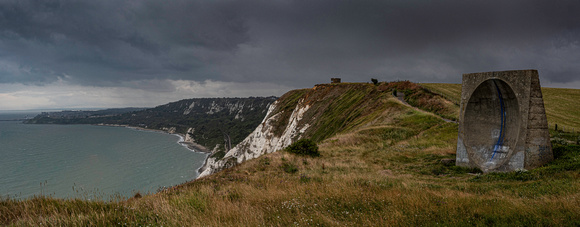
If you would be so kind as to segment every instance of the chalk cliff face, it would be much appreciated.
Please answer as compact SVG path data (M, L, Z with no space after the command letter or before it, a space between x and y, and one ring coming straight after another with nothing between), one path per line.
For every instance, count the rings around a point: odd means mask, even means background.
M260 122L266 114L267 110L271 103L275 101L276 97L252 97L248 98L206 98L188 99L170 103L140 112L134 113L132 117L126 120L132 125L136 125L149 128L161 129L184 135L184 142L197 144L205 147L204 151L220 152L224 152L244 139Z
M300 138L303 133L309 128L310 124L299 124L303 118L305 113L311 106L304 104L304 99L301 99L295 109L293 110L281 135L275 133L277 125L281 119L284 112L276 112L280 105L279 101L273 103L270 107L265 118L259 126L245 139L236 146L230 150L220 159L217 157L209 157L204 168L199 177L206 176L250 159L256 158L264 154L280 150L289 145Z
M353 124L359 124L369 120L373 112L380 111L382 97L389 94L372 85L364 84L327 84L318 85L311 89L294 90L285 94L270 106L265 118L252 133L236 146L224 153L213 153L207 160L205 166L200 169L200 178L233 166L248 160L256 158L262 155L280 150L302 138L309 138L317 142L321 141L340 132L350 129Z

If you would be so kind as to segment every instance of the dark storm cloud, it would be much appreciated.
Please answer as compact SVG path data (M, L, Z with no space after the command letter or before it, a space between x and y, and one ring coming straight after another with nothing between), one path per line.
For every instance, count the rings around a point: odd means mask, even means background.
M422 82L460 82L461 73L497 70L537 68L544 80L561 83L580 81L580 42L580 3L573 1L348 1L143 1L16 1L0 1L0 83L14 82L40 84L63 79L83 85L110 86L130 86L150 89L150 84L136 81L146 80L181 79L199 81L210 79L217 81L246 82L258 81L288 84L299 87L310 86L315 83L327 82L328 78L338 76L348 81L368 81L372 77L384 80L407 79ZM171 91L170 87L162 86L164 90Z
M554 4L549 2L513 1L506 3L499 1L432 1L428 2L404 1L400 2L362 1L333 1L332 4L325 2L295 2L282 6L277 5L260 12L262 17L255 22L260 29L257 36L269 44L292 65L288 68L304 73L312 73L311 78L328 77L333 74L342 76L352 80L367 80L371 76L387 79L412 79L418 81L459 81L460 74L468 72L525 68L538 68L555 80L570 81L578 78L578 74L562 71L563 66L573 68L572 72L578 72L580 68L575 63L579 58L579 54L566 50L577 49L579 19L577 14L579 7L575 2L561 2ZM552 57L562 58L560 62L549 62Z
M4 71L1 82L47 82L68 75L79 83L106 85L112 81L147 79L192 77L192 79L207 79L211 74L195 76L193 74L203 70L205 58L211 58L211 52L229 52L239 43L247 40L242 20L237 15L235 8L227 8L218 3L175 1L167 3L156 1L145 2L127 1L5 1L0 4L0 44L2 48L0 56L4 56ZM36 73L23 69L40 70L44 73Z

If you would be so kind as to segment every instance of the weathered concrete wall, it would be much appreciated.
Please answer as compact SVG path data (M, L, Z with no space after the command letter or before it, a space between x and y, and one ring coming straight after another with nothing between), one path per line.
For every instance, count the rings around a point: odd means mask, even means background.
M544 106L540 86L538 72L534 70L516 70L508 71L463 74L463 78L460 111L456 164L462 166L479 168L486 172L495 171L510 171L518 169L530 169L538 167L552 160L553 158Z

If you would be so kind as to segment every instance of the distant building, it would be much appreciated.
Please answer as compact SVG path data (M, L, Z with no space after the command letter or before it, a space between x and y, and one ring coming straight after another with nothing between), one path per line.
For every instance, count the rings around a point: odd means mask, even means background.
M341 83L341 78L331 78L331 83Z

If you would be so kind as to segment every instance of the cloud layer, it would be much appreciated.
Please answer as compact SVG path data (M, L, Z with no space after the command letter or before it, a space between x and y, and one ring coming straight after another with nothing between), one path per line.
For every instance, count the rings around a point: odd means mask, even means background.
M63 0L32 1L22 0L2 0L0 4L0 84L21 86L23 90L50 87L56 83L102 89L123 89L168 97L180 87L174 81L203 84L207 81L225 86L257 84L253 90L258 94L270 89L259 91L266 84L280 89L306 87L327 82L330 77L341 77L346 81L369 81L371 77L386 81L404 79L420 82L445 82L460 83L461 73L516 69L539 69L542 83L579 88L580 73L580 1L446 1L349 1L345 0L291 1L287 0L265 1L183 1L119 1L113 0L91 1ZM247 93L222 92L221 96L240 96ZM187 98L201 93L179 93ZM279 90L273 96L285 91Z

